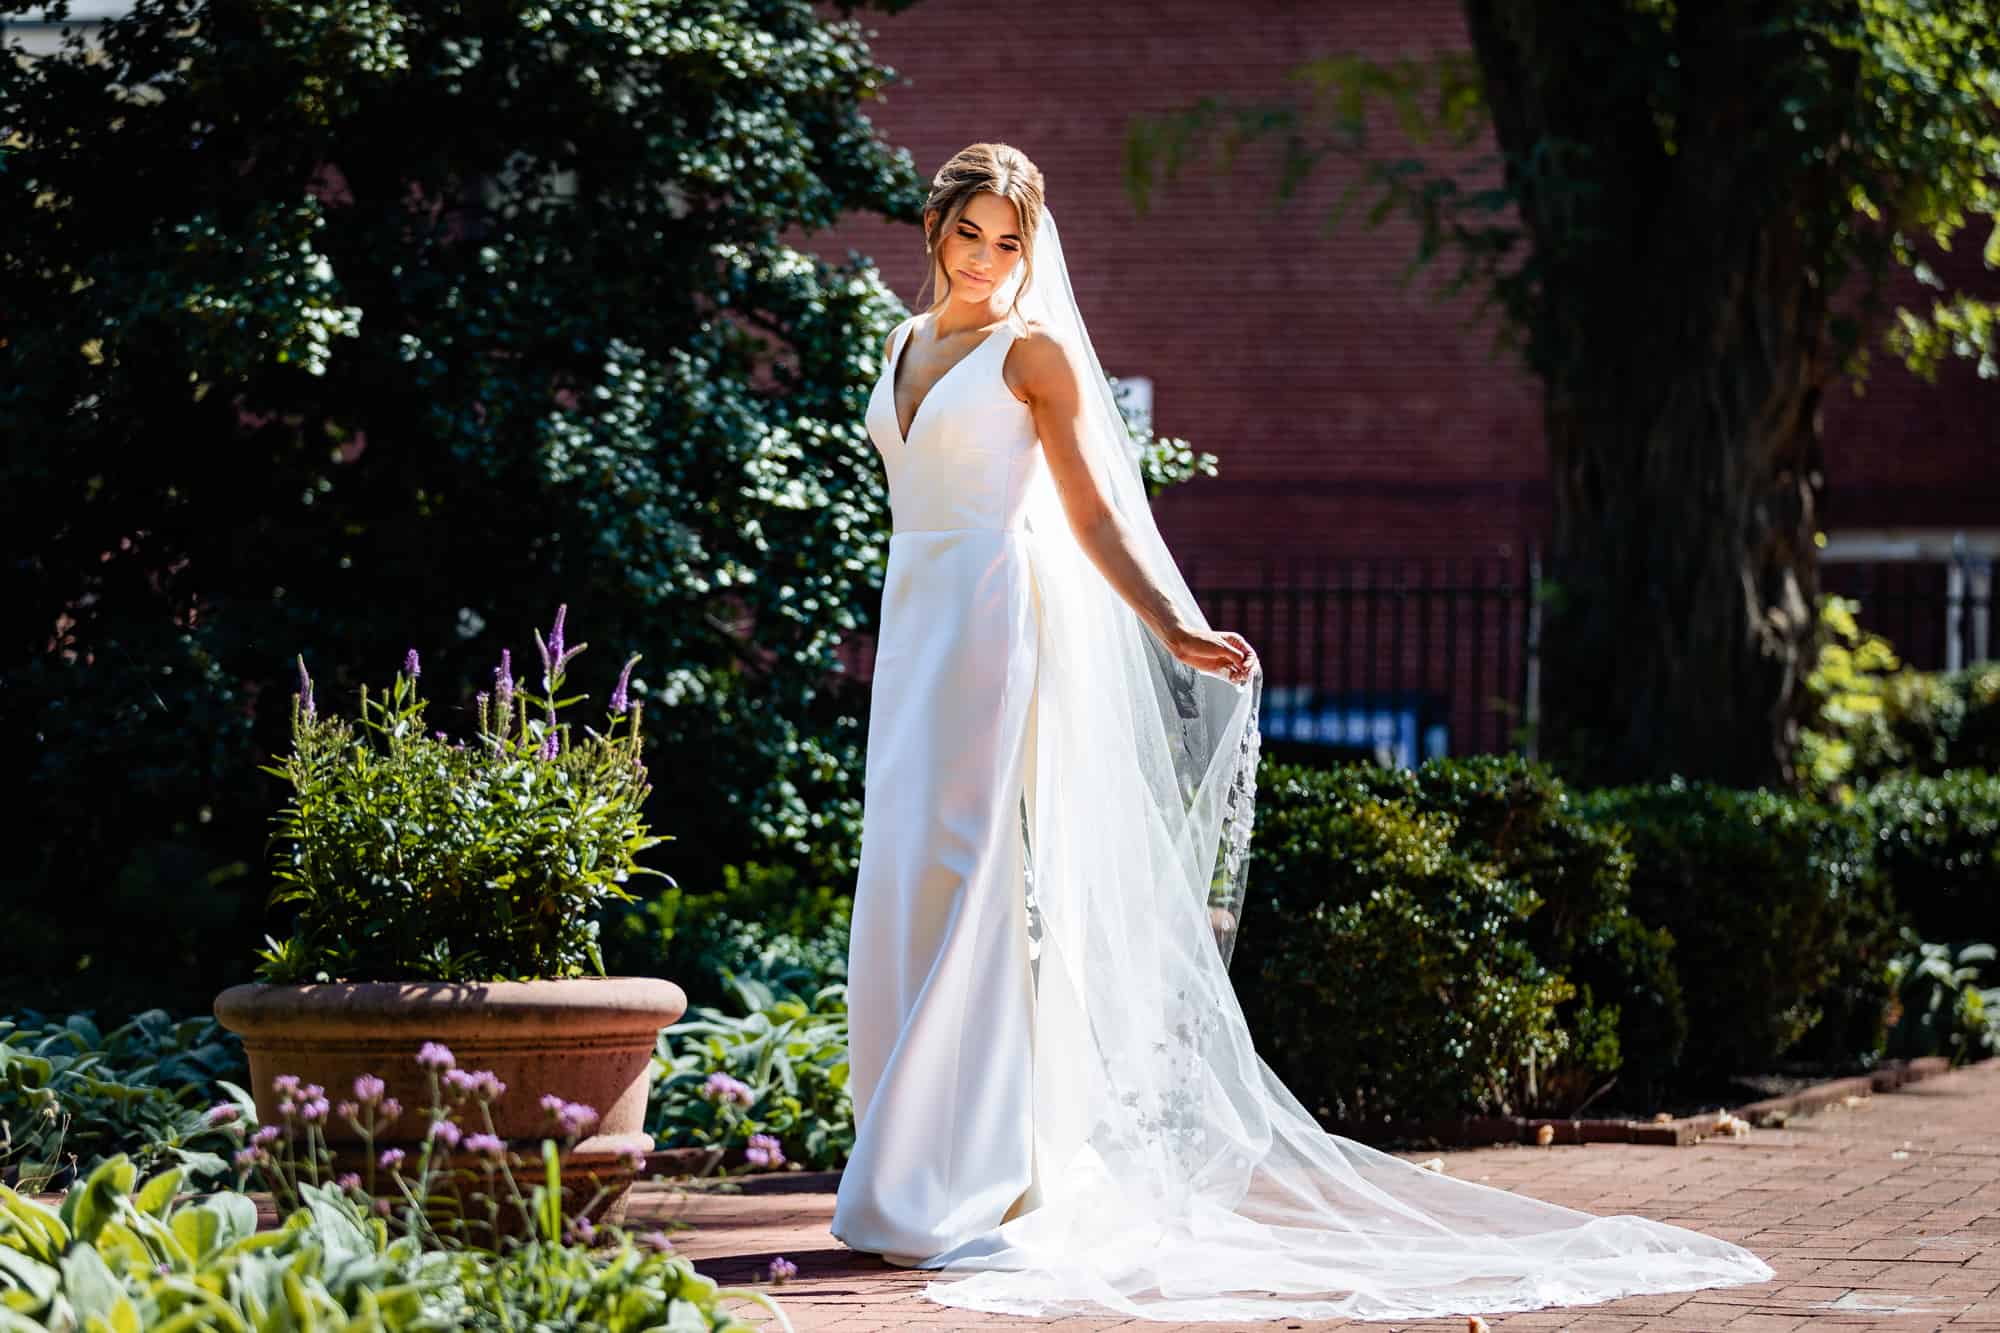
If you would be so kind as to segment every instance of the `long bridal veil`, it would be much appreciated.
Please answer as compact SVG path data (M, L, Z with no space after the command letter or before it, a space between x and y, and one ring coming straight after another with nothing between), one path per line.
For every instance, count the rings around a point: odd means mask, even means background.
M1241 906L1254 799L1260 673L1243 685L1187 668L1168 655L1082 552L1045 473L1028 505L1029 538L1043 621L1026 834L1035 979L1034 1129L1040 1205L932 1262L945 1273L925 1286L932 1300L964 1308L1028 1315L1077 1314L1103 1306L1130 1316L1170 1321L1310 1317L1404 1318L1524 1309L1768 1279L1772 1270L1745 1249L1635 1216L1601 1218L1429 1171L1324 1131L1255 1053L1226 970ZM1136 457L1076 306L1053 216L1044 210L1019 311L1067 346L1086 383L1081 426L1086 456L1157 579L1191 622L1206 624L1153 521Z

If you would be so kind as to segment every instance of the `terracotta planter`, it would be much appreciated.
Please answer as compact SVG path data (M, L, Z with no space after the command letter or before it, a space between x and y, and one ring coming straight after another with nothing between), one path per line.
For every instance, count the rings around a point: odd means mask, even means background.
M670 981L645 978L587 978L520 982L420 983L247 984L225 990L214 1002L215 1017L244 1040L260 1122L282 1124L273 1078L287 1073L323 1087L333 1103L349 1098L357 1075L377 1074L404 1108L403 1117L379 1137L374 1148L403 1147L414 1159L431 1100L428 1078L414 1057L425 1041L448 1046L461 1070L491 1070L507 1087L492 1109L495 1131L526 1164L515 1173L524 1190L540 1178L540 1141L552 1133L540 1098L549 1093L596 1108L600 1119L564 1160L563 1183L575 1210L602 1186L607 1196L589 1214L599 1221L618 1221L633 1174L627 1155L653 1151L653 1141L643 1128L650 1062L658 1032L684 1014L687 997ZM359 1169L364 1145L343 1119L333 1115L324 1129L338 1169ZM484 1131L475 1113L461 1119L468 1133Z

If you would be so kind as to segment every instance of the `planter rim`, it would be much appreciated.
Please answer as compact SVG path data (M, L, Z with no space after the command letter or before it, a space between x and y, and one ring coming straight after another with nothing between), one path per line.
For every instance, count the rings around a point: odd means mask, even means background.
M248 983L228 988L215 997L214 1014L224 1027L248 1038L276 1031L296 1033L302 1024L362 1019L396 1025L424 1026L476 1017L499 1021L546 1019L590 1027L635 1028L666 1026L684 1014L688 1002L680 986L666 979L639 977L590 977L513 981L467 982L345 982L296 984Z

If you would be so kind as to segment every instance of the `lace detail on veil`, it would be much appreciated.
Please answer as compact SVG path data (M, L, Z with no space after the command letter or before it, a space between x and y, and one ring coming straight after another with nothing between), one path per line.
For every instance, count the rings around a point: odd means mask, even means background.
M1259 710L1262 690L1252 687L1248 718L1241 734L1233 774L1223 796L1222 826L1219 873L1209 900L1211 926L1225 965L1229 962L1240 930L1246 886L1249 850L1254 823L1257 773L1261 746Z

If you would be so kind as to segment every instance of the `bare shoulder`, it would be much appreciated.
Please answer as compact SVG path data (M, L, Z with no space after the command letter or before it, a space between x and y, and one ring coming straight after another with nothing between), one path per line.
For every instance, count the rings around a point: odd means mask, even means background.
M1024 320L1024 330L1016 336L1016 345L1032 358L1043 358L1062 355L1062 345L1042 322L1033 320Z
M1007 359L1008 379L1018 396L1031 397L1073 387L1076 382L1076 373L1067 348L1039 322L1028 321L1025 330L1016 337Z

